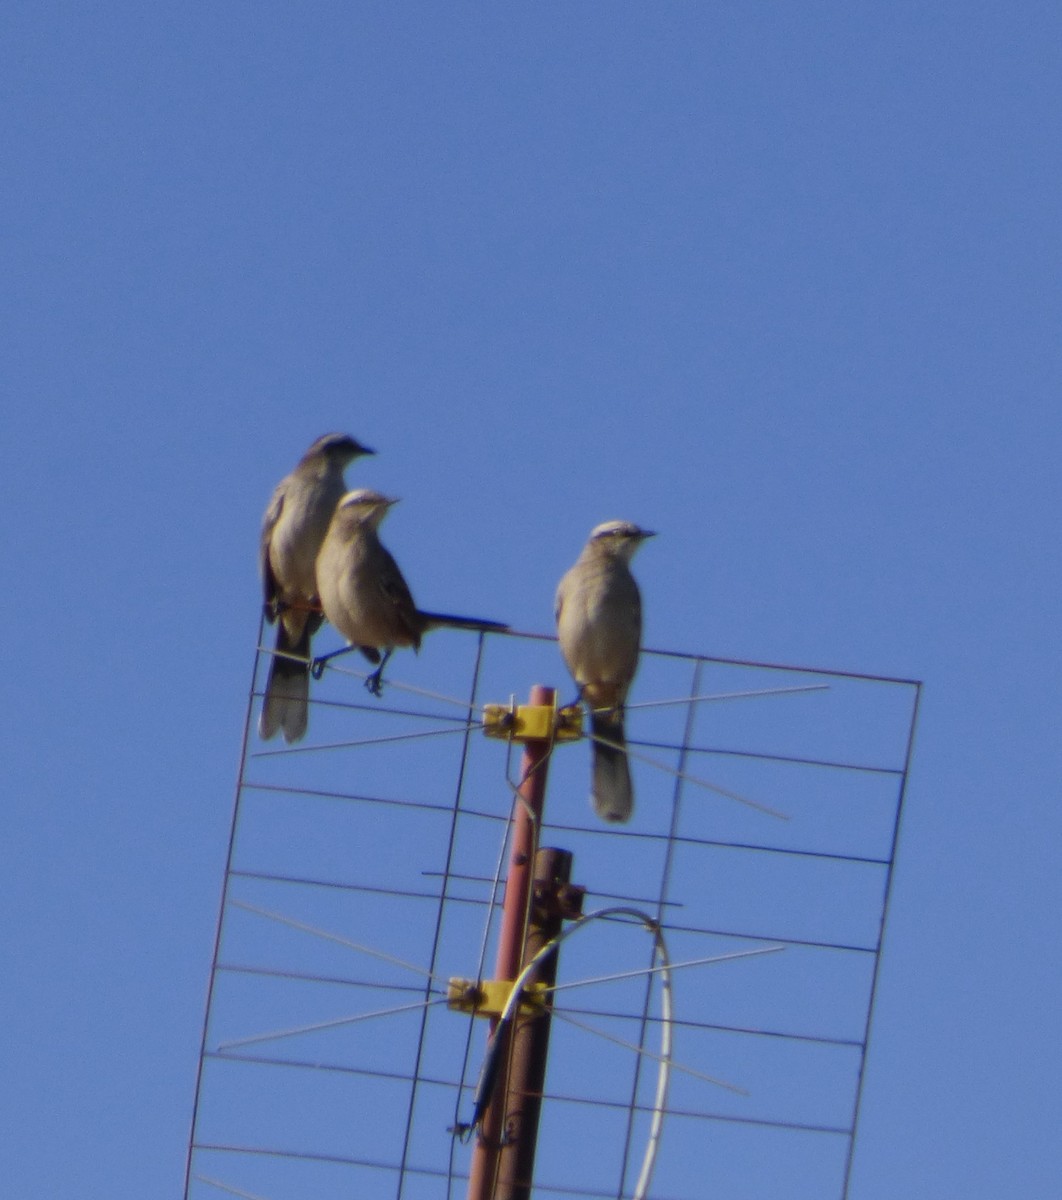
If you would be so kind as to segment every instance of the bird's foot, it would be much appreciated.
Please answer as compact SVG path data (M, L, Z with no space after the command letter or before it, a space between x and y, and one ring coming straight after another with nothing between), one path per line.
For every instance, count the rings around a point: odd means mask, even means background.
M384 650L378 666L365 680L365 685L368 691L373 695L378 698L382 696L382 678L384 669L393 651L393 647L389 647Z
M330 652L324 655L315 657L311 660L310 667L310 672L313 679L320 680L325 664L332 659L346 654L351 652L355 647L350 645Z

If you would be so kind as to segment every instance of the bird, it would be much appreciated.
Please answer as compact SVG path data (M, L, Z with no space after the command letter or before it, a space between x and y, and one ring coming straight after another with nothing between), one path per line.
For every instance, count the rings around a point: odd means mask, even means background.
M291 473L284 477L275 489L263 517L260 542L259 565L264 591L265 619L277 625L275 653L271 660L259 722L259 736L269 741L279 730L287 743L297 742L305 735L308 718L310 640L323 621L319 608L315 572L316 557L338 502L346 491L344 468L359 456L372 455L376 452L345 433L328 433L314 440Z
M633 813L633 791L625 746L624 703L638 665L642 626L641 593L628 565L640 544L656 534L625 520L611 520L595 526L577 561L560 580L555 597L555 616L561 653L579 689L578 701L587 704L593 741L591 803L598 816L608 822L627 822Z
M318 556L316 570L320 600L325 617L349 643L349 647L315 659L312 670L317 678L327 660L350 649L359 649L378 668L365 680L368 691L377 696L381 695L383 669L395 648L411 646L418 651L424 634L433 628L452 627L486 632L507 630L509 626L500 622L428 612L417 608L408 585L396 561L378 537L379 525L397 499L366 488L347 492L339 502Z

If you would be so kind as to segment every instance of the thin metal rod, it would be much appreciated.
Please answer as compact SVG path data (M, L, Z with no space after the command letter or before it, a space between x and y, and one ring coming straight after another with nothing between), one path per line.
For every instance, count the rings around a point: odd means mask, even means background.
M238 900L231 900L230 905L335 943L418 974L446 986L447 982L421 967L352 940L275 912Z
M610 975L553 985L551 989L554 993L571 988L587 986L654 974L665 970L676 971L685 967L697 966L717 963L782 951L786 948L781 945L771 946L707 957L664 966L653 966Z
M274 1147L220 1143L201 1143L198 1148L206 1152L267 1157L302 1162L331 1164L360 1167L396 1173L399 1169L393 1162L360 1158L354 1156ZM405 1168L411 1174L428 1178L445 1178L446 1171L425 1166Z
M207 1043L217 977L217 970L225 921L232 866L234 861L237 825L240 813L240 806L255 697L254 685L259 663L258 651L256 650L247 702L241 743L240 762L234 794L232 818L226 857L226 865L217 919L200 1046L200 1051L191 1119L188 1151L186 1156L183 1200L188 1200L192 1176L192 1164L196 1145ZM265 622L263 611L260 621L257 640L260 644Z
M365 1079L409 1083L408 1072L396 1070L391 1071L286 1057L267 1056L262 1054L208 1052L208 1059L232 1065L266 1066L292 1071L302 1071L354 1076ZM421 1075L420 1082L444 1090L457 1090L453 1080Z
M252 781L246 781L243 790L267 793L275 796L296 797L361 803L400 808L404 810L414 809L452 816L452 805L415 800L410 798L395 798L357 793L274 784Z
M899 776L903 775L903 768L863 762L841 761L776 753L755 749L741 749L704 745L683 747L674 743L648 739L633 738L627 740L632 744L651 749L678 751L685 749L692 754L710 755L714 757L743 759L758 762L853 772Z
M842 1200L846 1200L848 1194L856 1139L860 1118L866 1060L875 1007L878 977L880 972L882 945L889 909L896 854L899 840L904 802L914 748L914 740L921 694L921 684L916 686L912 705L905 760L905 767L896 807L878 936L877 951L874 958L870 986L870 995L864 1029L864 1052L860 1059L855 1099L852 1116L851 1133L847 1149Z
M388 678L386 682L389 689L395 690L448 704L470 712L475 710L476 705L449 695L432 691L408 684L404 684L392 678ZM330 667L329 672L349 676L365 681L375 672L361 672L343 668ZM481 645L487 631L481 631L479 635ZM387 711L384 707L378 711Z
M731 1092L746 1097L750 1095L746 1088L696 1070L649 1050L645 1046L609 1033L574 1017L569 1013L559 1009L554 1009L554 1016L572 1026L639 1055L659 1063L667 1062L670 1070L680 1072ZM665 966L658 970L667 970Z
M869 674L834 668L824 668L754 660L731 659L679 650L654 648L642 646L640 653L643 657L656 657L689 661L704 665L717 665L728 668L734 667L766 670L852 680L858 682L876 683L912 686L920 686L920 681L908 678ZM496 631L497 636L557 643L557 635L511 629Z
M443 996L358 1014L270 1032L219 1044L217 1048L219 1053L246 1046L258 1044L268 1041L279 1040L312 1032L317 1032L355 1024L375 1018L394 1015L411 1011L418 1011L429 1005L447 1003L447 997Z
M255 1193L248 1192L226 1184L220 1181L201 1175L196 1175L196 1180L203 1183L235 1196L240 1197L244 1200L264 1200L266 1199Z
M442 728L418 731L411 733L391 735L338 742L289 747L255 752L251 757L255 759L348 749L359 749L365 747L407 741L412 741L450 734L463 733L470 727L474 727L471 722L464 724L455 724Z
M515 803L511 806L506 822L506 828L500 844L494 875L481 881L490 883L490 898L476 965L476 979L483 979L491 931L496 910L501 912L504 902L504 890L501 883L514 822L520 807ZM455 1100L453 1130L464 1139L460 1114L471 1058L476 1021L469 1021L463 1049L460 1082ZM457 1137L451 1139L449 1158L450 1176L445 1200L451 1200L452 1188L456 1175L455 1169ZM513 745L511 741L507 744L506 767L506 781L513 787L509 775L508 767L512 757ZM477 1081L474 1091L478 1094L481 1081Z
M716 1032L784 1041L791 1041L861 1051L863 1047L862 1041L854 1038L839 1038L801 1033L762 1026L743 1026L732 1024L676 1018L673 1023L676 1028ZM579 1007L566 1004L563 1011L568 1016L574 1015L603 1018L615 1021L633 1022L640 1020L640 1015L612 1009ZM650 1015L650 1022L656 1022L660 1019Z
M653 701L646 701L624 705L626 711L652 708L684 705L694 703L715 702L739 699L769 697L829 690L830 684L812 684L779 688L757 689L710 693L694 697L680 697L676 699L665 699Z
M369 714L374 716L393 717L404 717L434 721L451 721L458 725L468 724L470 719L467 713L449 716L442 712L398 707L393 704L382 705L379 700L367 703L312 696L310 702L312 707L329 708L344 712ZM462 702L460 708L470 711L469 706Z
M349 989L353 988L394 992L409 992L419 994L422 990L419 985L409 984L385 983L378 980L358 979L344 976L326 975L237 963L218 962L218 971L223 973L238 974L298 982L333 985Z
M692 783L780 820L789 821L788 815L752 799L679 769L674 768L647 755L638 753L631 749L629 744L625 745L596 734L590 734L593 740L610 748L626 752L629 758L634 758L683 780Z
M684 748L680 753L678 772L674 773L674 791L656 914L658 931L664 920L664 905L670 896L671 877L674 865L675 841L680 825L681 807L686 779L687 752ZM622 1200L630 1164L630 1155L641 1077L642 1061L640 1057L635 1061L631 1084L630 1101L617 1192L617 1200ZM648 1033L653 980L653 975L647 975L639 1028L639 1044L644 1044ZM687 708L682 743L684 747L691 743L697 707L691 702ZM694 666L690 690L691 698L701 694L701 681L703 673L703 662L697 661ZM656 953L655 947L649 966L655 965Z
M465 733L451 808L448 836L441 893L436 911L430 958L430 966L433 974L439 959L446 902L449 886L449 875L454 863L457 844L458 821L462 811L466 775L471 744L471 725ZM422 1073L429 1010L425 1008L421 1015L407 1106L397 1191L397 1200L402 1200L408 1175L417 1175L417 1168L409 1163L412 1141L412 1133ZM476 656L469 687L469 699L464 705L466 711L472 711L476 706L485 648L485 636L482 631L477 640ZM443 1174L449 1180L452 1170L452 1163ZM425 999L431 995L430 984L425 986Z

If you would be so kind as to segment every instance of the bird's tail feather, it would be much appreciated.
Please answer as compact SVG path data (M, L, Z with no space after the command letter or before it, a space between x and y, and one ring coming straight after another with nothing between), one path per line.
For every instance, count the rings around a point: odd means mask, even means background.
M312 630L312 622L304 623L298 638L294 641L282 620L277 627L276 652L271 661L259 723L259 733L263 740L269 740L281 731L286 743L298 742L305 734L308 722L309 676L309 663L283 656L290 654L309 659Z
M594 810L601 819L609 822L620 823L629 821L633 811L633 792L625 739L624 721L622 709L607 711L592 711L590 715L591 732L594 737L591 798Z
M457 628L485 632L501 632L508 631L511 627L506 623L478 618L428 612L420 610L417 615L423 620L425 631L436 628L445 627Z

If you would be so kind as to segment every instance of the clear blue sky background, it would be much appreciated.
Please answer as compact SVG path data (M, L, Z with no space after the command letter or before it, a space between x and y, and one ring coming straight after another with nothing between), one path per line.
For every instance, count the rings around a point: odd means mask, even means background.
M426 603L504 615L520 628L550 630L552 587L595 521L622 514L664 533L638 561L652 646L924 678L927 686L895 888L853 1189L854 1200L1058 1194L1060 817L1059 468L1062 11L1055 3L473 4L8 4L0 18L3 155L0 259L5 667L3 678L3 1177L12 1197L169 1196L179 1191L243 710L258 620L256 533L269 490L319 432L347 429L381 451L357 476L405 499L388 524L390 541Z

